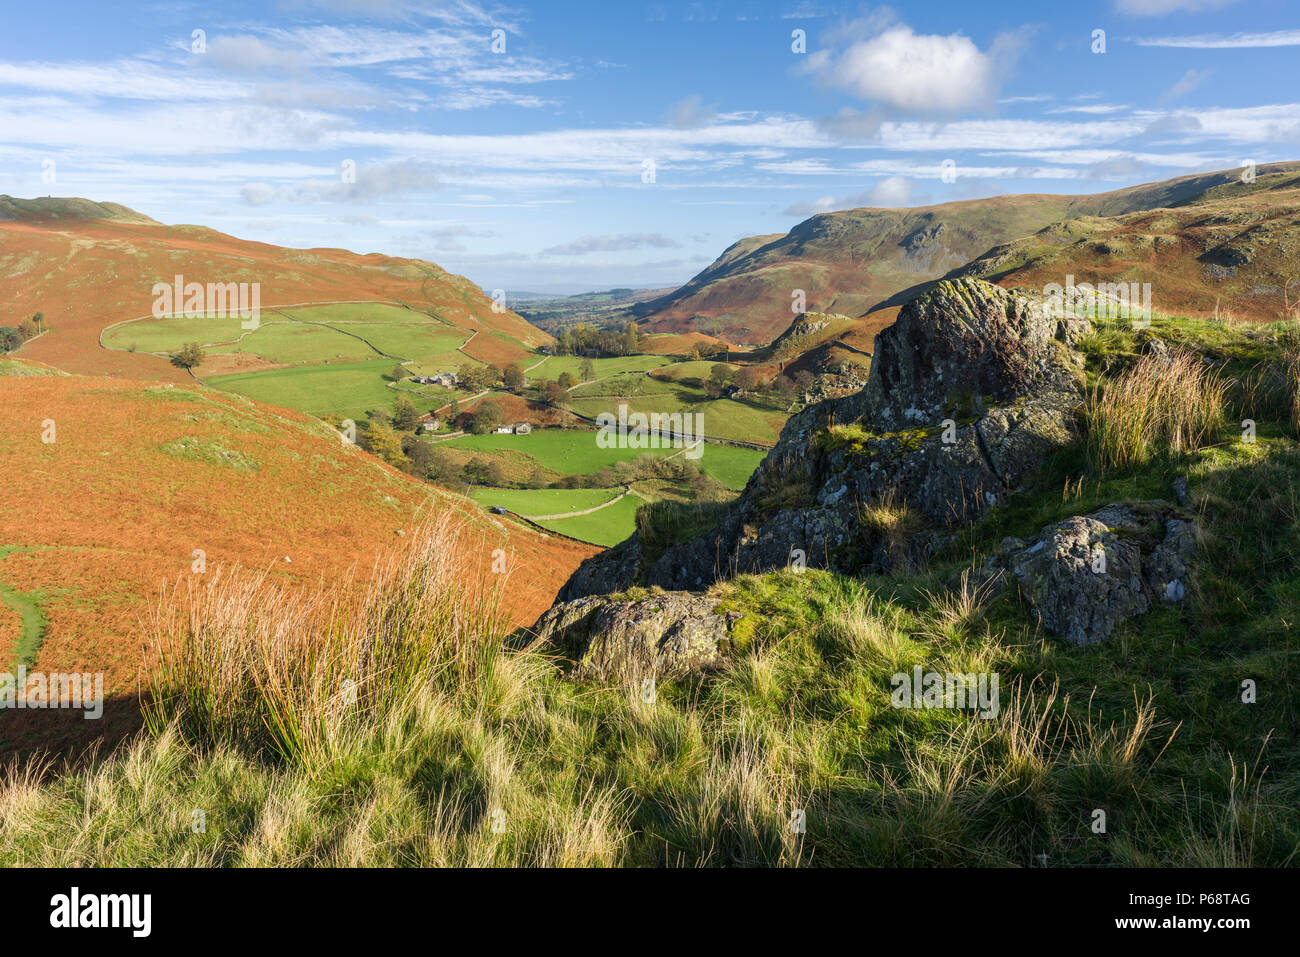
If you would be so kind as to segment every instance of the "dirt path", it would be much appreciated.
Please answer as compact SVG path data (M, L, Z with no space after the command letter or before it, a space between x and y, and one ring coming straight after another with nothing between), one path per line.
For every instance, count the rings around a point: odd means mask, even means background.
M633 492L628 486L619 495L599 505L583 510L546 515L534 515L520 516L533 521L557 520L588 515L613 505Z

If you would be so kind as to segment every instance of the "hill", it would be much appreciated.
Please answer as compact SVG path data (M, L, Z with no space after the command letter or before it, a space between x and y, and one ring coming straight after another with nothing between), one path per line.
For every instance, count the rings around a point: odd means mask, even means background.
M1300 174L1293 164L1284 169L1260 170L1255 183L1226 183L1164 208L1108 217L1088 216L1049 225L1026 237L997 246L949 275L984 278L1004 286L1040 290L1048 283L1064 284L1067 274L1091 284L1129 282L1150 283L1153 306L1158 312L1260 322L1295 316L1300 300Z
M749 237L730 246L715 262L673 293L630 308L629 313L655 332L701 331L743 343L766 344L789 326L795 289L805 292L804 310L860 316L883 305L899 306L925 283L956 270L993 247L1034 234L1050 224L1090 217L1111 217L1175 206L1213 197L1240 184L1240 170L1224 170L1091 195L1010 195L906 209L855 209L812 216L783 235ZM1290 163L1260 167L1258 172L1295 172L1300 164Z
M0 195L0 325L14 325L40 310L50 331L24 345L22 355L77 374L106 374L179 381L189 378L163 357L101 348L100 334L113 324L152 315L155 283L171 284L178 273L191 283L259 283L261 308L324 302L373 301L403 304L462 336L472 357L489 363L522 359L553 339L510 310L494 311L492 301L472 282L427 261L325 248L293 249L243 240L200 226L166 226L116 204L77 199L22 200Z
M596 550L495 520L470 501L416 481L357 448L318 420L206 388L51 374L35 365L7 360L3 366L19 373L0 376L0 482L7 490L0 516L0 638L6 671L14 661L47 672L103 672L107 691L120 699L133 694L142 660L143 628L163 586L217 575L219 566L267 570L272 581L345 589L354 574L364 582L381 551L404 538L424 514L456 516L466 524L465 546L454 558L468 578L492 585L493 549L505 549L508 571L501 600L510 619L524 623L546 606L568 570ZM0 752L27 744L66 744L51 734L50 713L15 712L0 723ZM73 722L55 722L63 735L104 731L79 717ZM136 714L131 700L118 710Z

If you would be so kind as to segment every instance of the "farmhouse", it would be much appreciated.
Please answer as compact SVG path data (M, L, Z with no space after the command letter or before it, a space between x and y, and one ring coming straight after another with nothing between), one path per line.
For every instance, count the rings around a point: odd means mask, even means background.
M441 426L440 420L432 413L426 413L420 421L422 431L430 432L437 431Z
M448 372L449 373L441 373L431 376L416 376L413 381L419 384L430 385L437 385L446 388L456 388L458 381L456 374Z
M515 434L524 435L529 434L532 430L531 424L527 422L517 422L512 425L506 424L500 426L495 429L497 434Z

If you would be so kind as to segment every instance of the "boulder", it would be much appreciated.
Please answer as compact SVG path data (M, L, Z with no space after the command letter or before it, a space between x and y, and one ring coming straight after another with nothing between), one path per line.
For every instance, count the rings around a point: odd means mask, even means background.
M1088 515L1072 517L1046 527L1033 540L1005 539L998 552L982 566L980 578L997 589L1014 584L1044 627L1073 645L1084 646L1107 640L1119 622L1146 612L1157 602L1179 603L1185 597L1191 559L1197 542L1195 522L1170 504L1158 501L1109 505Z
M881 548L862 512L886 506L926 520L933 530L969 522L1026 485L1044 458L1078 438L1075 410L1082 404L1081 357L1068 346L1091 326L1049 318L1042 303L974 278L942 281L901 309L896 323L878 335L867 385L851 395L818 403L793 416L729 514L710 533L672 545L659 555L646 555L637 536L584 562L560 593L561 601L642 584L669 589L700 589L723 577L780 568L796 561L849 574L886 570L898 547ZM923 542L900 550L922 558L927 547Z
M733 627L743 616L737 612L718 612L719 599L679 592L658 594L638 599L614 599L603 595L557 603L545 612L530 630L534 637L529 646L536 649L550 648L567 662L566 669L575 678L635 682L649 678L674 677L717 667L730 649Z

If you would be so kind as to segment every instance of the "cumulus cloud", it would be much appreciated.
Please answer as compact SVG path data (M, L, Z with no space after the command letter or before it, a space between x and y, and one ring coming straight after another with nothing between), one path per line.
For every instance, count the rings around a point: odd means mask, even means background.
M918 34L905 24L892 24L871 36L810 54L805 69L824 84L849 91L863 100L904 111L951 112L988 106L995 100L999 85L1031 33L1026 28L1001 35L987 51L982 51L968 36L958 33L948 35ZM843 37L863 31L850 28Z
M576 256L594 252L622 251L646 248L678 248L681 244L668 237L655 233L637 233L595 236L584 236L573 242L548 248L541 251L542 256Z

